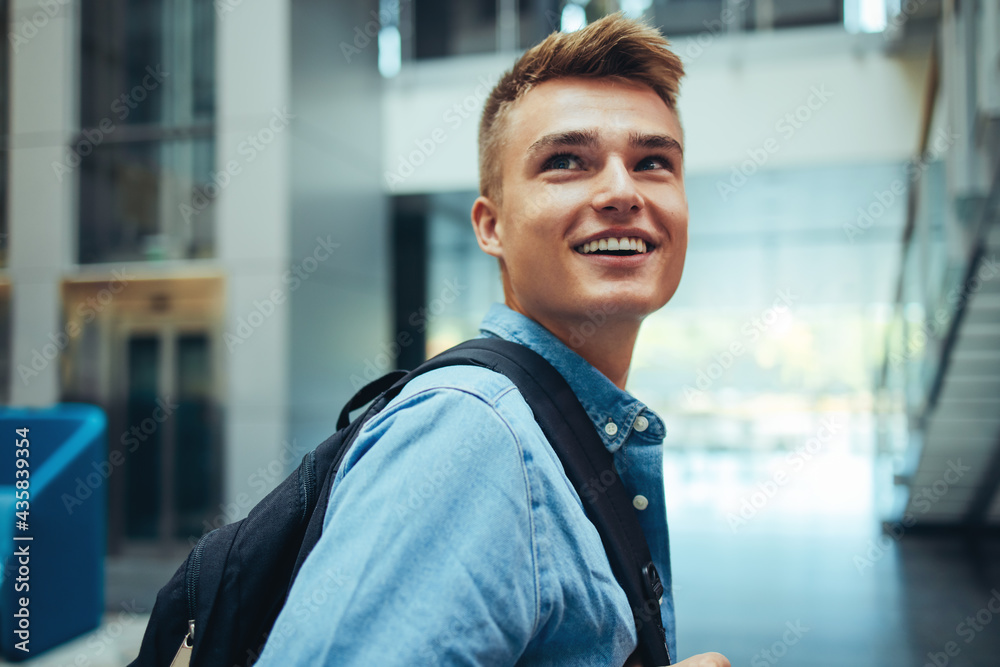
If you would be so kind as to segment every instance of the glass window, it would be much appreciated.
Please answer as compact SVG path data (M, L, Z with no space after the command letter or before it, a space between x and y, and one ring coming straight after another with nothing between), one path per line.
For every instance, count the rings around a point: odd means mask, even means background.
M843 3L839 0L480 0L462 3L458 0L422 0L412 6L412 33L403 30L403 53L406 58L424 59L492 52L505 48L504 44L517 44L520 49L531 48L552 31L576 29L621 9L628 15L644 17L662 30L668 37L747 30L759 30L820 24L838 24L843 22ZM509 19L505 17L506 10L512 14Z
M417 59L425 59L456 55L491 52L496 51L497 0L437 0L432 2L416 2L413 7L415 42L414 54Z
M86 0L82 3L80 133L69 147L66 169L78 172L80 180L79 262L84 263L205 257L214 254L213 205L207 194L214 162L215 74L215 14L211 0L112 0L106 1Z
M528 49L539 42L550 33L561 28L563 6L567 3L562 0L518 0L517 4L518 12L518 40L520 49Z
M668 38L690 34L697 34L707 31L714 35L730 31L742 30L745 20L746 9L738 10L724 16L723 9L729 4L721 0L672 0L668 2L656 2L653 7L654 23Z
M767 29L771 27L781 28L823 24L839 24L843 22L843 2L839 0L752 0L747 13L747 29Z

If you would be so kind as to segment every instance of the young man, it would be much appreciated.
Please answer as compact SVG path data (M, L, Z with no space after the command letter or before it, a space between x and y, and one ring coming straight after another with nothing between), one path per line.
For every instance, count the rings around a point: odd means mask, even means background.
M258 664L265 666L525 665L612 666L635 664L636 628L626 596L615 580L597 532L521 395L506 377L480 367L448 367L420 376L363 428L335 480L321 540L305 562ZM487 101L480 130L481 193L471 212L479 247L500 261L506 304L495 304L482 322L482 334L520 342L543 355L567 379L610 452L629 492L666 590L660 605L671 655L676 655L662 468L663 422L624 389L640 322L669 301L679 284L686 251L688 214L683 182L683 136L674 105L683 66L657 31L615 14L573 34L554 34L526 53L500 81ZM729 665L719 654L701 654L679 665Z

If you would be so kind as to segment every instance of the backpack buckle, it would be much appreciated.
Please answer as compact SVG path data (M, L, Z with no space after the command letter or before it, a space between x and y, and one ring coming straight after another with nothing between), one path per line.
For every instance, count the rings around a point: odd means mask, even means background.
M647 594L654 600L659 601L663 594L664 590L660 577L654 563L651 561L642 567L643 580Z

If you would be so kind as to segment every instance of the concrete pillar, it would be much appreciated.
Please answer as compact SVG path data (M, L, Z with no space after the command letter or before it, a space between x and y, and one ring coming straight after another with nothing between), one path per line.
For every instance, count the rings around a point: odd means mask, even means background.
M59 356L66 341L60 310L60 281L64 267L75 262L75 175L52 166L66 161L69 146L77 130L78 7L76 2L52 3L45 8L30 0L15 0L10 3L10 90L10 128L8 221L10 238L8 272L12 285L11 326L12 341L11 404L46 407L59 399Z
M226 376L224 435L224 503L236 503L237 514L242 515L279 480L266 471L285 468L274 464L287 437L287 374L289 309L286 284L281 280L289 264L289 124L283 113L289 106L290 51L290 1L217 3L217 104L216 169L230 172L230 181L215 200L218 259L227 276L226 308L223 344L218 351Z

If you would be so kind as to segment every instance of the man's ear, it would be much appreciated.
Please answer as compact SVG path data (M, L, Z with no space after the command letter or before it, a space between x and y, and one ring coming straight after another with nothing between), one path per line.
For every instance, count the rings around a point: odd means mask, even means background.
M499 208L495 202L484 196L479 196L473 204L471 212L471 220L477 239L479 247L489 255L502 259L502 243L498 234L499 218Z

